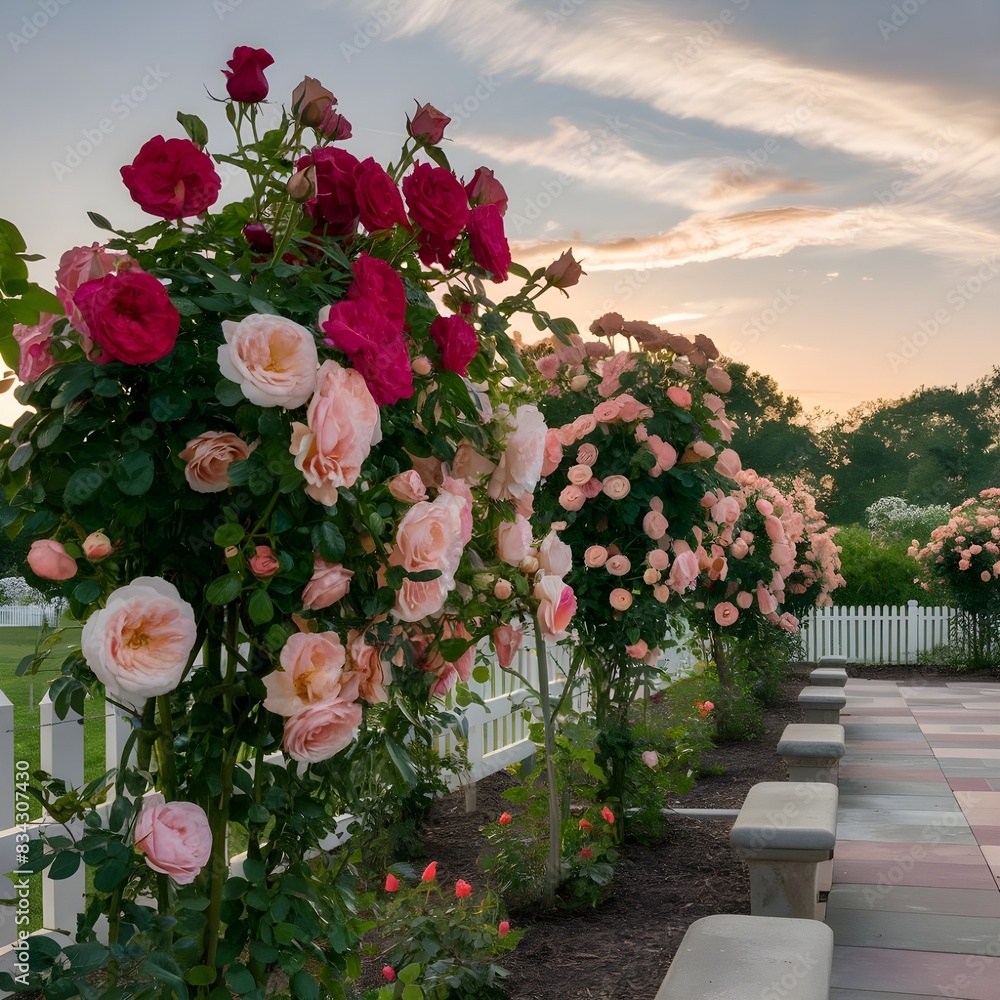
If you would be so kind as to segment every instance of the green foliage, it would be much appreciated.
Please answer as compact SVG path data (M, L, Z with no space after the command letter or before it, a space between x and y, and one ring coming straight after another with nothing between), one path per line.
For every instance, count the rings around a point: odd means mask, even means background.
M921 543L926 543L935 527L947 521L950 514L950 508L940 504L924 506L911 505L899 497L883 497L867 509L867 522L872 534L881 540L910 543L915 540Z
M875 538L867 527L860 525L851 525L839 530L837 542L841 549L841 571L847 584L833 595L839 606L903 606L911 599L927 603L927 594L913 581L918 569L912 557L908 553L909 541Z

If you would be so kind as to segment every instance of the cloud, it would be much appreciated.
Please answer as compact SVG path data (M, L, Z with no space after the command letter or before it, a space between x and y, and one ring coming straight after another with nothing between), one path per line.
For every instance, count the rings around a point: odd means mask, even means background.
M799 352L820 353L820 348L799 344L783 344L778 345L783 349Z
M706 317L706 313L696 312L677 312L655 317L649 322L656 324L664 324L701 319Z

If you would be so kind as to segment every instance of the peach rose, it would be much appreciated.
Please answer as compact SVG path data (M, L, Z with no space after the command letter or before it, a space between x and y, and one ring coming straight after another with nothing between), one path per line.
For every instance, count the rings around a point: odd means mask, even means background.
M426 487L417 471L412 469L395 476L388 484L388 490L394 498L403 502L413 503L428 499Z
M505 669L509 668L523 640L523 631L508 624L496 628L492 636L498 662L501 668Z
M764 498L760 498L755 502L756 510L766 517L772 515L774 510L773 506L769 501Z
M667 583L671 589L678 593L684 593L696 580L700 571L698 559L694 552L689 550L676 553Z
M631 490L631 482L627 477L620 475L613 475L606 477L603 481L602 492L613 500L620 500L625 498Z
M544 455L541 470L541 476L549 476L557 469L562 459L562 446L559 440L559 435L557 430L550 428L546 431L544 446Z
M724 627L731 625L739 618L739 612L736 606L729 602L721 602L714 608L714 618L717 624Z
M496 581L493 590L494 597L499 600L506 600L510 598L513 592L513 587L509 580L501 578Z
M362 707L357 703L334 700L312 704L288 719L285 724L283 744L285 752L295 760L305 763L316 763L329 759L352 742L362 719Z
M749 547L745 540L741 537L734 540L730 548L730 551L733 557L737 559L742 559L749 553Z
M309 705L334 699L353 700L357 695L357 681L352 685L345 682L343 669L346 661L346 652L337 633L331 632L304 633L300 632L289 637L281 651L279 660L281 668L264 677L263 681L268 693L263 707L274 714L291 717Z
M218 348L218 363L222 375L240 386L246 399L263 407L281 406L289 410L304 405L312 396L317 382L318 354L314 336L309 330L290 320L274 315L252 314L238 322L222 321L222 327L226 342Z
M596 429L597 421L593 414L583 414L574 419L570 425L570 431L574 440L579 440L591 433Z
M705 375L706 379L709 383L717 392L726 393L730 392L732 388L732 382L730 377L724 369L713 365L706 370Z
M349 592L354 571L347 569L340 563L328 562L315 553L313 573L302 594L303 608L307 610L320 610L328 607L340 600Z
M776 612L777 602L773 595L767 589L763 583L758 583L756 590L756 594L759 608L762 614L768 615Z
M560 578L553 576L544 576L535 584L534 595L539 601L537 616L543 638L548 641L557 641L567 636L569 623L577 607L577 602L573 589Z
M567 479L574 485L581 486L585 485L594 476L590 466L582 464L578 464L571 467L567 470Z
M166 803L159 792L145 797L135 829L135 848L145 856L146 863L152 870L170 876L178 885L187 885L194 881L211 856L212 834L207 816L198 804L181 801Z
M620 611L624 611L631 607L633 600L632 594L628 591L622 588L616 588L609 594L609 602L613 608Z
M72 578L76 573L78 568L76 561L67 552L63 544L53 539L42 539L32 542L26 557L29 566L36 575L44 579L62 581Z
M479 452L470 442L463 440L459 445L451 465L451 473L454 478L461 479L471 483L477 483L487 475L491 475L496 468L496 464Z
M558 502L563 509L569 511L576 511L582 508L586 498L580 487L570 484L563 489L559 495Z
M232 462L246 460L253 448L232 432L207 431L188 441L178 457L186 463L184 473L188 484L192 490L202 493L212 493L224 491L230 487L227 471Z
M515 413L506 418L511 429L507 435L501 460L490 479L487 488L488 495L495 499L515 499L525 493L532 493L541 477L546 445L547 431L543 416L534 404L521 405Z
M654 549L647 553L647 563L654 569L663 572L669 567L670 561L669 554L661 549Z
M147 698L172 692L180 682L198 637L193 607L181 598L176 587L159 577L138 577L129 584L112 592L104 607L94 612L84 626L81 638L81 651L88 665L112 696L132 707L139 707Z
M604 546L598 545L592 545L585 550L584 557L585 565L589 568L598 568L604 566L608 559L608 551Z
M649 567L643 572L643 582L651 586L658 584L662 577L661 572L655 568Z
M665 584L660 584L653 589L653 595L656 600L661 603L665 603L669 600L671 593L669 586Z
M107 535L104 532L98 531L89 534L84 541L82 547L85 557L92 562L100 561L110 555L113 551L114 547Z
M424 354L412 359L411 364L411 368L414 373L419 376L425 376L429 374L431 370L431 364L428 358Z
M639 420L644 420L654 416L651 408L637 400L629 394L623 392L615 400L619 408L619 419L625 422L632 423Z
M738 519L741 513L738 499L732 496L726 496L716 502L711 509L711 518L717 524L734 524Z
M741 461L737 452L728 448L721 451L716 458L715 470L720 474L734 480L737 474L741 471L742 467Z
M254 575L262 579L268 578L274 575L280 567L279 561L270 546L256 545L254 556L250 558L248 562L249 568Z
M388 666L383 659L381 651L377 646L370 645L365 638L365 630L351 630L348 633L346 674L350 674L350 680L357 683L358 693L357 697L370 704L383 703L388 700L386 686L390 680L390 674Z
M670 386L667 390L667 396L675 405L684 409L690 409L692 404L692 398L691 394L687 389L677 386Z
M630 657L641 660L645 658L649 651L649 647L645 640L640 639L635 643L626 646L626 651Z
M471 489L465 481L446 476L443 480L440 490L457 497L462 501L461 516L461 541L464 548L471 541L473 530L473 498Z
M597 447L591 443L584 443L579 448L577 452L576 459L577 464L591 467L595 464L599 454Z
M567 544L560 540L555 530L551 530L540 546L538 552L538 558L539 566L546 574L559 577L565 577L572 569L572 548Z
M619 405L615 400L609 399L597 404L593 411L593 417L596 422L604 424L613 422L619 418Z
M739 591L736 595L735 602L740 609L747 610L752 606L753 600L753 595L747 591Z
M621 577L625 575L631 570L631 562L625 555L619 554L614 554L606 562L604 567L611 576Z
M316 391L307 409L307 424L293 423L289 450L295 457L295 464L307 481L306 494L328 507L336 503L338 486L350 487L358 480L361 468L371 449L381 438L379 410L360 372L343 367L330 359L318 371Z
M665 535L668 529L669 525L667 518L661 513L657 511L650 510L643 518L642 525L644 533L652 540L657 541Z
M677 461L677 453L675 448L667 442L665 442L657 435L649 435L647 442L648 446L656 459L659 466L663 471L667 471L673 467Z
M525 517L516 514L514 522L502 521L497 530L497 554L501 561L516 567L528 556L531 549L531 529L530 524Z

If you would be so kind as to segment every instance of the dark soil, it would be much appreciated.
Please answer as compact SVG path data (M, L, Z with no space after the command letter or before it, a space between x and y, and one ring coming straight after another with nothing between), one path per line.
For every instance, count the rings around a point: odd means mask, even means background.
M537 914L515 951L506 960L510 1000L652 1000L689 923L712 913L749 913L749 891L745 865L733 855L729 842L730 821L677 818L670 819L667 840L652 847L626 842L607 898L595 909ZM796 698L804 683L797 675L786 683L781 702L765 714L766 734L756 741L719 747L703 755L703 768L723 769L722 775L701 778L691 792L667 804L682 808L739 809L749 788L757 782L787 778L775 746L786 724L802 720ZM504 772L478 783L476 811L466 814L464 794L456 793L435 803L422 837L426 854L439 861L442 875L449 879L483 880L476 860L487 844L479 830L509 806L499 793L514 780Z

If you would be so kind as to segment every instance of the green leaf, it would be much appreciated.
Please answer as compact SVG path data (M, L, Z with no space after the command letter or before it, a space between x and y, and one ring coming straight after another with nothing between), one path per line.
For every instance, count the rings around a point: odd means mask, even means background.
M417 786L417 775L412 763L404 748L386 732L383 737L383 741L390 758L403 778L411 788Z
M99 598L103 590L96 580L85 580L80 583L74 588L73 595L74 599L84 605L88 605Z
M84 504L98 492L104 484L105 480L103 474L95 468L82 468L77 470L69 477L63 492L63 501L67 507L74 507Z
M126 878L128 873L128 863L121 860L112 860L98 869L94 876L94 888L100 892L110 892Z
M104 216L88 210L87 214L92 223L98 228L110 231L115 232L114 228L108 220Z
M207 127L201 119L196 115L178 112L176 118L183 128L190 139L199 146L204 147L208 144L208 131Z
M401 995L402 1000L423 1000L424 996L424 992L420 986L415 984L405 985Z
M12 472L16 471L22 467L28 462L32 455L34 450L31 442L26 442L17 447L7 464L8 470Z
M215 385L215 394L217 399L223 406L230 407L236 406L245 401L245 397L240 386L236 383L232 382L227 379L222 379Z
M473 670L472 675L473 680L480 684L487 683L490 677L490 672L489 668L482 664L478 664Z
M253 623L259 625L268 623L273 618L273 603L267 591L263 589L258 589L252 594L248 603L248 612Z
M245 877L252 882L257 882L263 880L266 874L266 870L264 862L260 859L248 857L243 863L243 869Z
M146 451L136 450L126 454L116 463L114 475L115 482L121 492L129 496L141 496L148 492L153 483L155 473L154 464L151 456Z
M188 983L192 985L199 986L209 985L216 981L217 975L216 969L207 965L197 965L188 970L185 977Z
M398 979L405 984L409 985L415 983L420 976L422 970L420 964L415 962L409 964L398 972Z
M292 978L290 982L291 990L291 995L297 998L297 1000L319 1000L320 993L318 985L313 977L304 970L300 970Z
M214 543L223 548L240 544L243 540L245 536L245 530L241 525L232 522L221 525L215 532L214 537Z
M312 545L324 560L335 563L341 562L344 557L346 546L344 538L339 528L332 521L326 520L315 526L312 531Z
M209 604L219 606L229 604L238 598L242 588L242 577L234 572L214 579L207 587L205 593L205 597Z
M81 860L80 854L75 851L63 851L58 853L49 870L49 878L55 880L59 880L67 878L75 874L79 868Z
M191 397L179 386L169 386L155 391L151 394L149 402L150 414L154 420L160 423L166 423L185 417L190 411L192 403Z

